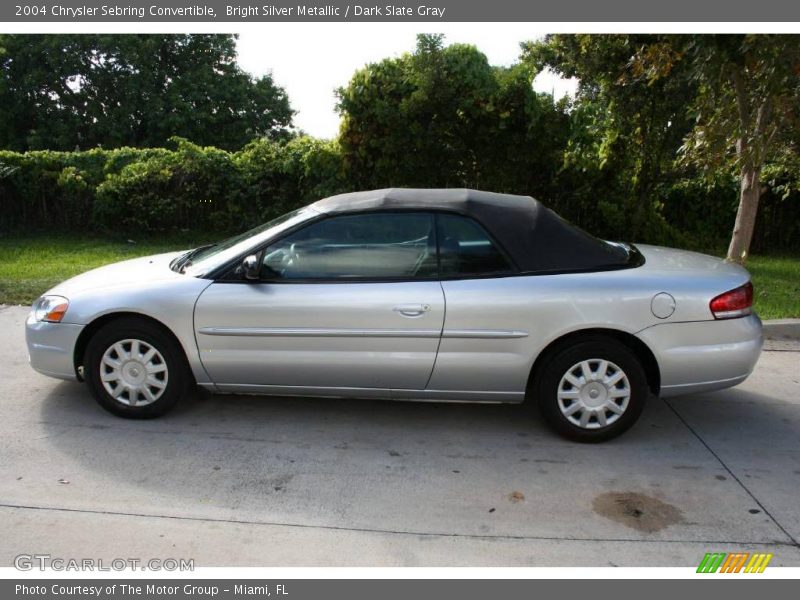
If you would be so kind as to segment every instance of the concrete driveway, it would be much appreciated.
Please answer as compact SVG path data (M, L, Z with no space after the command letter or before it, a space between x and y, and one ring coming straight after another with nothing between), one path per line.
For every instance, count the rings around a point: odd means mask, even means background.
M652 399L638 425L620 439L601 445L579 445L557 438L523 407L213 396L198 394L166 417L152 421L126 421L103 412L82 384L61 382L38 375L27 366L23 326L26 308L0 307L0 410L0 564L10 566L15 555L41 553L67 558L194 558L196 566L375 565L696 566L706 552L743 550L775 553L771 565L800 565L800 351L789 343L763 354L754 376L736 389L668 401Z

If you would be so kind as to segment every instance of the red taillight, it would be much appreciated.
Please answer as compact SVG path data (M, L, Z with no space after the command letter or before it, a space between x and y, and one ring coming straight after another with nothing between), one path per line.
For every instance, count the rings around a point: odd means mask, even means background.
M724 293L711 300L710 305L710 310L716 319L724 319L745 316L750 314L753 301L753 288L752 283L748 281L747 283L737 288Z

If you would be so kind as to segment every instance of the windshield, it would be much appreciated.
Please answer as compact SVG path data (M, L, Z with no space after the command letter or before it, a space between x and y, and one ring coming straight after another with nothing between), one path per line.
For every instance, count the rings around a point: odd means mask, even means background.
M200 277L255 247L264 241L286 229L319 215L315 210L304 207L279 217L245 232L217 243L195 249L183 255L174 261L171 266L174 270L178 270L194 276Z

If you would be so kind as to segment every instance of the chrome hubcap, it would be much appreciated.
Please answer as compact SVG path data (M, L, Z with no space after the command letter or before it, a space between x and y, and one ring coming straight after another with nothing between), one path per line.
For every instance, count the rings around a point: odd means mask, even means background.
M559 383L557 397L560 411L571 423L585 429L597 429L611 425L619 419L628 407L631 392L629 380L624 372L614 363L601 359L589 359L575 364L566 372Z
M168 383L168 368L163 356L156 348L144 341L133 339L125 339L115 343L106 350L101 360L100 377L106 391L117 401L128 406L143 406L153 403L163 395Z

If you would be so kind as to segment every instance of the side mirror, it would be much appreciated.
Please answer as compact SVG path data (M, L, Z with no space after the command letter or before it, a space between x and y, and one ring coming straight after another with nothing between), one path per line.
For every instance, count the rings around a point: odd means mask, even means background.
M257 255L249 255L242 261L242 271L245 278L249 280L259 280L260 262Z

